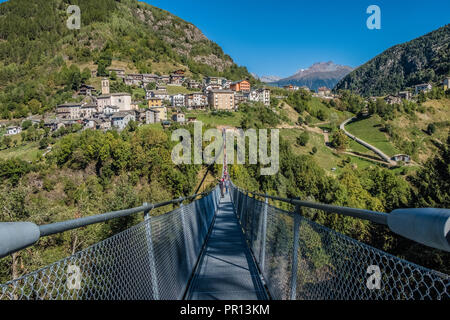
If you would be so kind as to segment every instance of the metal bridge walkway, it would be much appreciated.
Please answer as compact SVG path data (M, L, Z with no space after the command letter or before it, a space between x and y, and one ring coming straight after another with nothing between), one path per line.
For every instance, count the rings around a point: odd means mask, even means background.
M236 215L235 210L230 198L230 194L226 193L220 204L211 232L204 249L186 297L186 300L266 300L267 296L259 274L245 239Z

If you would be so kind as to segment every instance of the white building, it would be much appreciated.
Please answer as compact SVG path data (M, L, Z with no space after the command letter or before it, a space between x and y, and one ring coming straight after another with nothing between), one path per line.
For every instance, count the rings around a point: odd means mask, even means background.
M120 111L118 107L114 106L105 106L103 109L103 114L107 115L111 115Z
M171 102L172 106L177 107L184 107L185 105L185 95L181 94L171 95Z
M185 118L185 114L181 113L177 113L172 115L172 120L178 123L185 123L186 119Z
M119 108L119 111L128 111L132 110L131 103L131 95L128 93L113 93L106 95L102 95L97 98L98 111L103 113L103 109L107 106L115 106Z
M146 92L146 99L148 100L151 98L158 98L162 100L171 101L171 98L167 91L163 90L151 90Z
M111 118L112 126L117 128L118 130L122 130L127 126L130 121L135 121L135 116L133 111L133 113L125 112L116 112Z
M251 91L248 96L249 101L258 102L262 102L264 105L269 106L270 106L270 91L271 90L263 88L265 89L259 89Z
M424 83L426 84L420 84L415 86L415 93L416 95L420 93L421 92L426 92L431 90L432 89L432 85L428 83Z
M160 122L159 115L159 113L154 110L148 109L145 113L146 120L145 121L146 124L152 124L158 122Z
M208 105L207 96L202 93L194 93L190 94L187 94L185 97L185 106L189 108L202 108L207 106Z
M18 134L22 132L22 128L19 126L11 126L7 128L6 131L5 135L7 136L10 135L14 135Z

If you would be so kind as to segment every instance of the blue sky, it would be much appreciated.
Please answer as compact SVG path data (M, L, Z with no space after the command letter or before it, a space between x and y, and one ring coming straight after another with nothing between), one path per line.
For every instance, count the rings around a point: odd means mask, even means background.
M317 0L290 0L284 1L262 0L225 1L221 0L144 0L146 2L170 12L200 28L207 37L217 43L234 59L237 64L246 66L250 71L260 75L268 75L289 76L299 69L308 67L315 62L329 61L354 67L364 63L391 46L408 41L432 31L450 22L450 1L446 0ZM369 16L366 12L367 7L374 4L381 8L381 30L369 30L366 26L366 21Z
M210 0L145 0L150 4L166 10L199 27L207 37L220 45L238 64L247 66L250 72L254 72L260 75L270 75L289 76L299 69L308 67L315 62L332 60L336 63L348 65L355 67L364 63L391 46L408 41L432 31L450 22L450 1L442 0L429 0L425 1L411 0L406 1L394 0L355 0L313 1L293 0L283 1L261 0L224 1ZM366 21L369 16L366 12L367 7L374 4L381 8L381 30L369 30L366 25Z

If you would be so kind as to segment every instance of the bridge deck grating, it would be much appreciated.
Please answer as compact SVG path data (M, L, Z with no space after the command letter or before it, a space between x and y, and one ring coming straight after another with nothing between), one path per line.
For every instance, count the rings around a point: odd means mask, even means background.
M262 300L267 299L258 271L255 265L236 216L229 194L225 194L224 198L221 201L212 230L199 263L196 273L193 278L187 296L187 300Z

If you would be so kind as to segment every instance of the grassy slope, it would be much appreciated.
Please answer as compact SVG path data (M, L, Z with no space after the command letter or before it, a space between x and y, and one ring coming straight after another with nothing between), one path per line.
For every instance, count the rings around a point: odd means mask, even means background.
M339 173L340 169L339 165L348 157L350 157L352 163L356 165L359 168L364 168L376 165L372 162L344 154L338 154L325 146L323 136L315 133L309 133L310 140L306 146L299 146L296 142L296 138L304 131L300 129L280 129L280 136L284 139L288 141L291 146L294 153L301 155L311 155L311 151L314 146L317 148L317 153L313 156L318 165L330 173L332 168L336 168L335 173Z
M13 147L6 149L0 151L0 159L10 159L15 157L27 161L34 161L38 159L42 155L45 150L39 150L39 142L31 142L23 144L17 145L17 147Z
M390 156L400 153L400 151L390 142L388 137L386 133L380 131L381 121L379 117L375 116L369 118L354 122L346 126L347 131L348 131L356 136L374 146Z
M428 100L422 105L426 107L425 113L416 113L416 117L412 118L406 115L404 115L395 119L391 122L397 134L403 139L407 141L415 141L418 145L418 160L422 162L435 154L437 149L432 140L436 140L441 142L445 142L449 133L450 111L450 99L442 99L438 100ZM425 132L429 123L434 123L436 126L436 132L431 136Z

